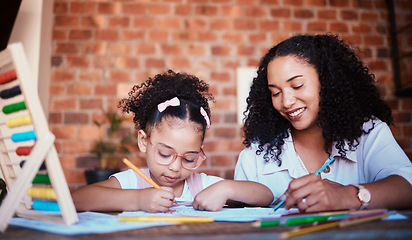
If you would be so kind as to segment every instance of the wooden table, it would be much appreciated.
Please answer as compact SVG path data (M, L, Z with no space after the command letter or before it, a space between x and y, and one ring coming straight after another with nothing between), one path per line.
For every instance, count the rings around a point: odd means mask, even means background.
M13 226L9 226L5 233L0 234L0 239L51 239L55 240L72 239L116 239L120 240L153 239L177 240L200 239L210 239L217 240L224 239L243 240L278 239L278 234L285 231L291 230L293 228L284 226L261 228L252 228L249 223L219 222L213 222L211 223L174 225L118 232L106 234L95 234L87 235L67 236L32 230ZM412 239L412 211L399 211L408 217L408 220L380 221L371 222L343 228L337 228L295 237L292 239L357 239L361 240L370 239L378 240L383 239Z

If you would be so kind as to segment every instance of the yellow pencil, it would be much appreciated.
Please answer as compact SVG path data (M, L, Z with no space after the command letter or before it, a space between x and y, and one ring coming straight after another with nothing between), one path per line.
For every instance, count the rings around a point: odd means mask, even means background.
M139 169L132 163L126 158L125 159L124 157L123 162L138 174L143 178L155 188L157 189L161 189L162 188L151 179L148 177ZM175 198L174 200L173 198L173 202L176 202Z
M119 216L119 221L122 222L165 222L186 223L202 223L213 222L214 220L213 218L207 217L184 216L183 216Z
M157 189L161 189L162 188L151 179L148 177L139 169L132 163L126 158L125 159L124 157L123 162L138 174L143 178L155 188Z

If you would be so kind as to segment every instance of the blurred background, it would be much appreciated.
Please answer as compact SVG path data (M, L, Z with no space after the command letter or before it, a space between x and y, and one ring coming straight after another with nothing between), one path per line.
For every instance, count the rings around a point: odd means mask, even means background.
M23 42L43 106L48 118L51 131L57 136L55 142L68 184L72 190L87 183L84 171L108 167L108 162L115 164L110 168L127 169L120 161L124 155L139 167L145 167L144 156L139 153L133 139L135 132L131 116L118 115L117 106L119 99L125 97L133 85L144 82L148 77L171 69L196 75L210 84L215 100L211 105L212 117L212 126L207 132L204 148L208 159L199 170L229 179L233 178L234 169L239 153L243 149L241 125L248 89L261 57L274 45L293 35L302 34L334 33L358 47L357 51L376 76L377 84L385 100L392 108L395 124L391 129L398 142L411 160L412 154L412 74L412 43L412 1L407 0L184 0L40 0L36 1L22 1L9 42Z

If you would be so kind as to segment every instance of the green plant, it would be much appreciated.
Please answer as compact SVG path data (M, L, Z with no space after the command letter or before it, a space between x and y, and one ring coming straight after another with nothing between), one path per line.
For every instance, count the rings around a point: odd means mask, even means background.
M109 127L107 130L107 139L100 138L95 144L90 153L95 153L99 161L99 169L117 169L119 160L122 156L130 153L129 147L134 143L134 135L131 133L129 133L124 136L116 138L116 133L118 133L121 128L122 124L127 118L119 114L116 110L112 109L102 110L105 116L109 123ZM101 123L94 120L94 124L100 128L105 126Z

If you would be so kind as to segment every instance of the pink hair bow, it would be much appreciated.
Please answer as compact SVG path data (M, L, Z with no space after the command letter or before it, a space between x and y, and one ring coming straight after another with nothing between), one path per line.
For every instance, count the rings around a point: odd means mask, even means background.
M172 106L179 106L180 104L180 100L176 97L173 98L157 105L158 109L159 112L163 112L167 107Z
M210 128L210 120L206 112L202 106L200 109L200 112L205 119L205 120L207 124L207 128Z

